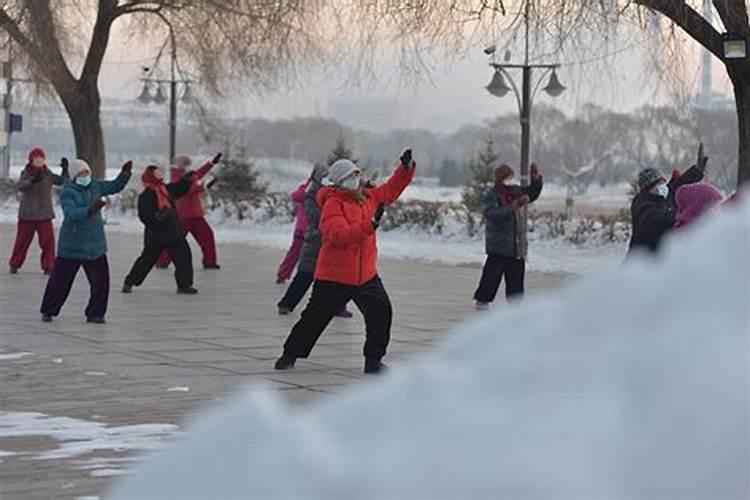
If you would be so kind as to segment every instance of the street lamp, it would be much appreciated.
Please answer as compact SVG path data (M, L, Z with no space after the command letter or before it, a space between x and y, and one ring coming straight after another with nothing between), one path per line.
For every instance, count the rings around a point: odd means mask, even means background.
M722 35L723 41L723 50L725 59L730 60L747 59L747 39L741 35L736 33L726 33Z

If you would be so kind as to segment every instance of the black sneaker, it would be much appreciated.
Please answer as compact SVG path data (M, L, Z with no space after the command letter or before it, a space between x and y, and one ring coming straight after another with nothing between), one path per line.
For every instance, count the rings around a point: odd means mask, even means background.
M342 309L344 310L338 311L335 313L335 317L348 319L353 317L353 313L346 309Z
M42 321L48 323L53 321L53 317L50 315L46 314L42 314Z
M217 270L221 269L221 266L215 263L213 264L204 264L203 267L204 269L209 270Z
M198 293L197 289L191 286L190 287L180 288L178 288L177 292L178 294L182 294L193 295Z
M292 309L288 307L284 306L278 306L278 314L284 316L288 315L292 313Z
M127 284L129 283L124 283L122 289L122 293L126 293L127 294L132 293L132 291L133 285Z
M18 269L16 268L11 267L9 270L10 274L16 274L18 273Z
M101 317L88 317L86 321L89 323L102 324L106 324L106 322L105 318Z
M380 374L384 373L388 371L387 365L383 364L380 359L366 359L365 363L364 372L366 374Z
M275 370L288 370L294 368L296 360L296 358L284 354L276 361L274 366Z

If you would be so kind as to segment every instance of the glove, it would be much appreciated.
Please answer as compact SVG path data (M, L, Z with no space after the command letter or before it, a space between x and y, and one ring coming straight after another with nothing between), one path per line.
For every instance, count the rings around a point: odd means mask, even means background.
M412 150L410 149L406 149L402 155L400 159L401 163L406 170L410 170L413 166L412 154Z
M121 173L130 176L132 173L133 163L130 159L122 166L121 171Z
M384 214L384 204L380 203L382 204L379 204L373 217L372 223L373 229L377 230L378 229Z
M61 174L63 178L64 177L69 177L69 162L67 158L66 157L62 157L60 162L60 166L62 170Z
M214 177L213 179L206 184L206 187L207 189L211 189L216 183L218 179Z
M540 177L541 176L538 165L536 163L532 163L530 167L530 175L532 179L536 179Z
M526 195L525 195L515 200L514 200L512 204L515 209L520 208L529 204L530 200L530 198Z
M701 142L698 149L697 161L696 166L701 172L705 172L708 160L708 157L704 155L704 146Z
M216 154L211 161L214 165L218 164L220 162L223 155L223 153L219 152L221 153Z
M106 205L106 202L102 199L98 199L89 207L88 212L88 216L91 217L100 212L102 208Z

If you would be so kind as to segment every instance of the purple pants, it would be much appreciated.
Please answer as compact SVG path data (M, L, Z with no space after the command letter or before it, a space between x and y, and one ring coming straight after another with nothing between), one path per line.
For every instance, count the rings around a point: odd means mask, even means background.
M293 241L291 246L280 266L277 272L277 278L284 280L288 280L291 276L299 260L304 243L304 232L295 232Z
M107 310L109 290L109 268L106 254L95 260L74 260L57 257L46 287L40 312L45 315L57 316L68 297L78 270L82 265L90 286L90 297L85 313L87 318L104 318Z

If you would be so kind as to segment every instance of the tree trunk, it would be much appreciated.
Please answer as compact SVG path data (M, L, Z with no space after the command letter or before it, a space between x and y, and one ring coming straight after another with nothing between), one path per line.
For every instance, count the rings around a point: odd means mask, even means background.
M737 182L738 187L743 184L750 181L750 83L749 79L738 76L732 78L734 87L739 137L738 165Z
M79 83L75 93L61 93L60 95L72 125L76 150L76 157L84 160L90 165L93 177L100 179L105 177L106 171L106 158L103 131L101 126L100 109L100 98L98 90L95 86L89 86Z

